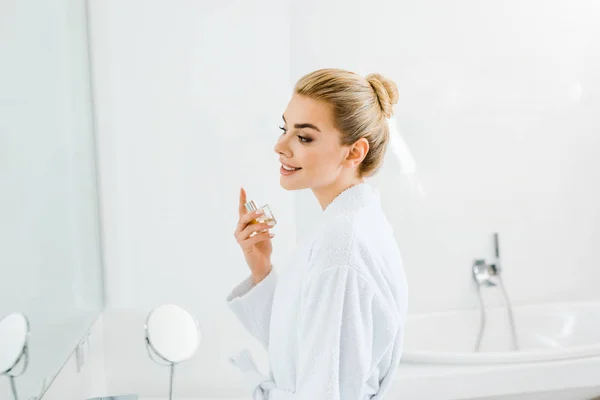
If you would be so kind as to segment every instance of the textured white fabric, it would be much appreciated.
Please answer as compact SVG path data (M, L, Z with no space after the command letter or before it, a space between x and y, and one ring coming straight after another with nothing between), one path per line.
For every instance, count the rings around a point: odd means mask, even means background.
M400 253L391 228L382 210L378 193L365 182L343 191L323 212L322 218L313 236L300 243L289 259L287 268L279 274L276 265L264 280L253 286L249 278L236 286L227 298L230 307L248 331L262 343L269 355L270 375L266 376L259 373L250 354L245 350L230 361L240 368L248 380L255 400L346 400L381 399L391 384L401 357L404 327L407 310L407 287Z

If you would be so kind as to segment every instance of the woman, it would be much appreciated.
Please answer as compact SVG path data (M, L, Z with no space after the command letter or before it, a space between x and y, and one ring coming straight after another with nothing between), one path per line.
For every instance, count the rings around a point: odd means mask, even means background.
M397 85L376 73L364 78L348 71L323 68L299 79L283 117L282 134L274 148L281 161L280 185L287 190L311 189L323 209L322 217L314 235L300 243L282 274L271 264L272 238L267 224L248 224L259 214L245 211L246 194L241 188L239 208L240 217L235 233L252 275L234 288L226 300L243 325L269 350L270 377L260 376L247 350L230 361L242 368L253 387L254 399L287 400L322 400L381 399L391 383L400 359L407 306L407 290L401 257L390 226L381 208L378 194L363 180L377 171L382 162L389 139L388 122L398 98Z

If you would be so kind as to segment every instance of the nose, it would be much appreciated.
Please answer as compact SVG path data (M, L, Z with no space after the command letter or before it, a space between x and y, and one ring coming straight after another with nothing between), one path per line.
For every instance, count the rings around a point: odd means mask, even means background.
M285 139L287 135L281 135L277 141L274 147L274 151L279 155L283 155L288 158L291 158L292 155L286 140Z

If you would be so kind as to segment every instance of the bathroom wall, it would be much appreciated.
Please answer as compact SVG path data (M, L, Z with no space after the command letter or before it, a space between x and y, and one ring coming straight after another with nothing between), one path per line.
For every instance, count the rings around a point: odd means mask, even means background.
M378 71L395 80L401 93L395 119L399 132L381 173L374 179L404 255L410 291L410 313L475 307L477 303L469 269L474 258L492 256L491 232L500 232L505 282L513 303L599 299L600 270L594 251L600 241L600 162L596 156L600 150L600 42L600 7L597 2L527 1L325 1L126 1L91 1L94 74L106 250L107 310L104 315L108 385L111 392L165 393L168 373L148 360L143 350L143 319L152 306L167 302L185 306L198 317L205 336L196 358L181 366L175 381L180 395L232 396L244 393L240 375L226 361L236 348L248 345L264 368L265 356L228 311L223 300L233 285L248 274L233 237L239 185L244 184L253 198L271 205L279 221L274 242L276 264L283 261L298 236L309 232L319 210L309 192L287 193L278 187L278 165L272 147L293 83L303 74L320 67L343 67L365 74ZM490 305L501 304L493 292L485 293Z
M291 92L290 69L289 13L286 2L272 1L247 2L143 1L102 0L90 2L92 34L102 207L104 211L106 304L105 325L107 379L110 393L158 394L167 392L168 369L152 364L143 347L144 317L154 307L167 302L183 306L198 318L204 337L196 358L177 369L176 380L178 396L213 395L244 393L242 375L228 363L228 356L248 346L264 366L267 359L254 339L247 334L226 306L225 299L232 287L250 274L233 234L238 218L238 200L240 184L246 188L249 198L270 205L278 221L275 231L273 260L276 265L292 250L296 237L292 194L280 189L278 156L272 149L280 133L281 116Z
M600 4L595 1L564 2L560 1L389 1L352 1L341 12L332 0L320 8L315 0L292 5L292 80L305 72L328 64L352 68L363 74L377 71L392 77L399 86L400 100L396 108L397 126L411 157L396 157L392 149L388 162L374 182L381 190L385 209L394 226L405 258L411 313L478 306L470 271L473 259L493 256L491 232L499 232L505 282L511 300L518 304L557 301L599 299L600 270L596 250L600 244L600 131L600 41ZM319 209L304 192L296 195L300 229L308 229ZM497 293L485 293L489 305L503 304ZM346 39L355 41L349 50Z

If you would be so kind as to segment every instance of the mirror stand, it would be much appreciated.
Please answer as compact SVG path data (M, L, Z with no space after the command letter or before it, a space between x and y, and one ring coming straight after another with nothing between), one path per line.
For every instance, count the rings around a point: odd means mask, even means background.
M170 361L163 357L153 348L151 344L147 332L146 334L145 343L146 345L146 349L151 360L159 365L171 367L170 368L169 396L168 399L172 400L173 387L175 363Z
M26 343L22 350L21 354L13 366L5 372L9 380L14 400L18 400L18 394L16 386L16 378L22 375L26 371L29 361L29 357L28 344ZM14 371L20 368L19 372Z
M201 336L198 322L191 314L181 307L171 304L167 304L155 308L147 315L145 326L145 345L150 359L159 365L170 367L169 396L169 400L173 400L174 378L175 365L190 359L196 351Z
M9 380L12 394L14 400L19 400L16 384L16 378L24 374L28 368L29 360L29 350L30 324L28 319L23 313L13 313L0 319L0 343L4 344L7 343L6 347L0 349L0 375L6 375Z

